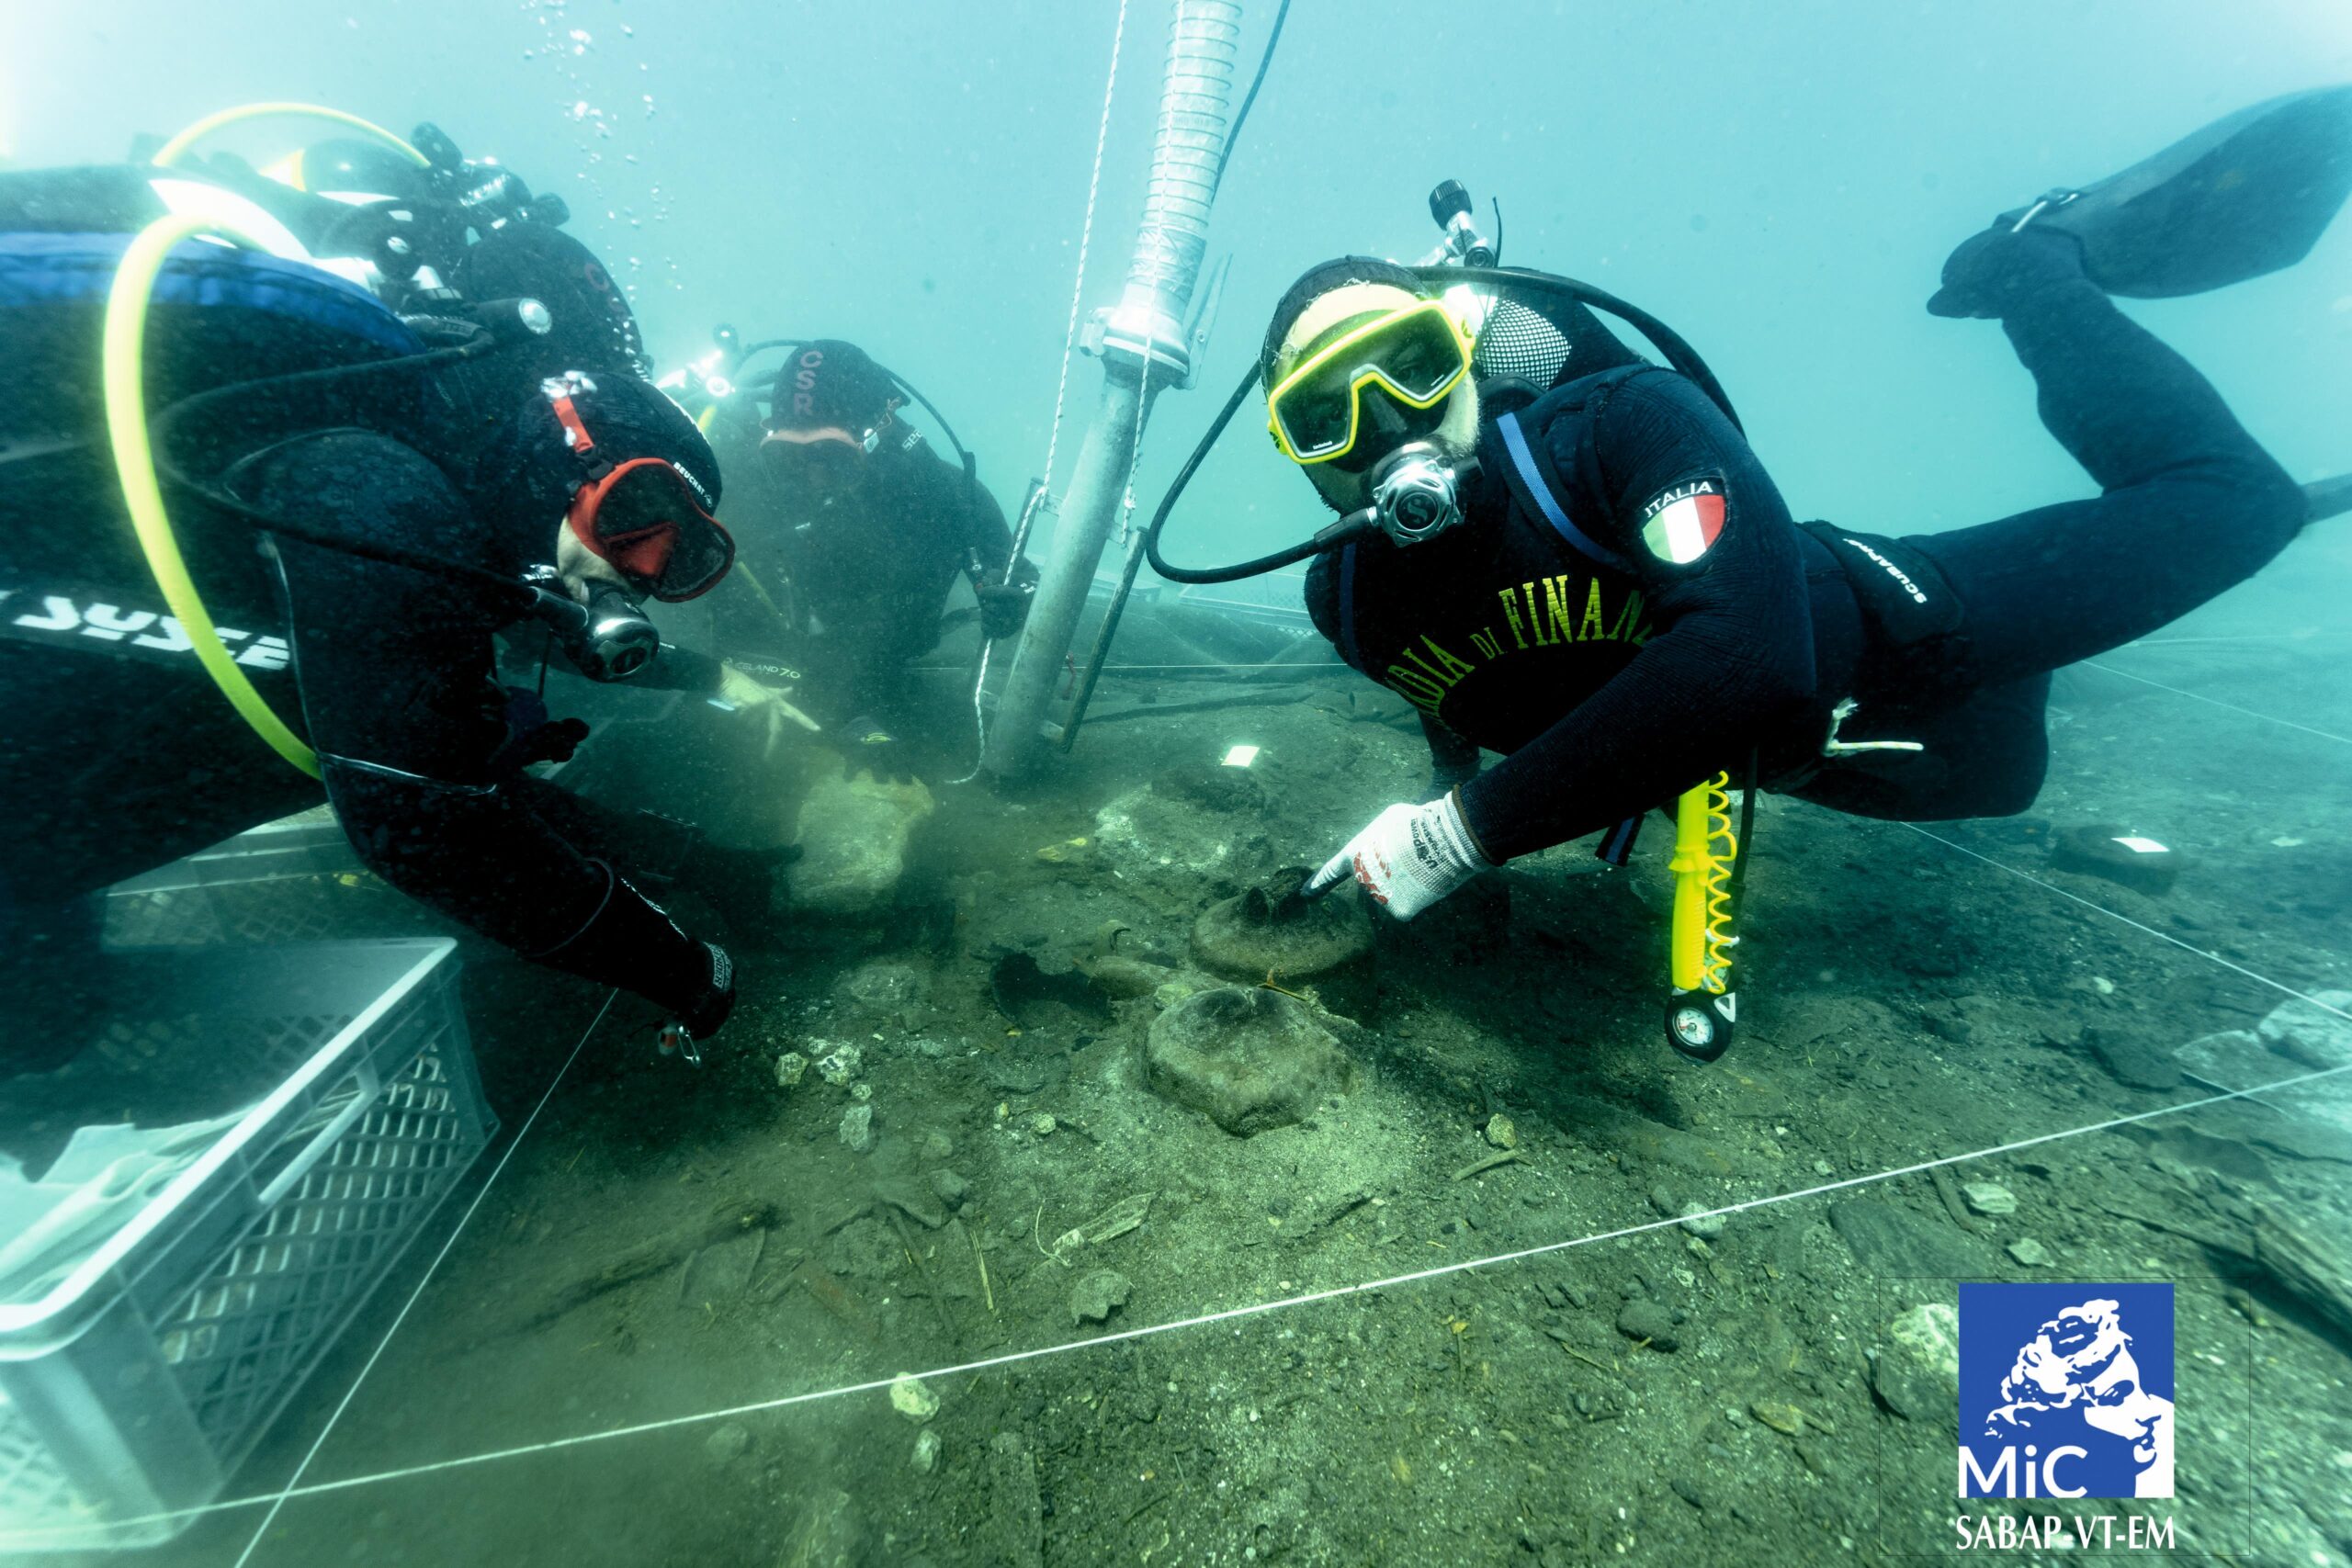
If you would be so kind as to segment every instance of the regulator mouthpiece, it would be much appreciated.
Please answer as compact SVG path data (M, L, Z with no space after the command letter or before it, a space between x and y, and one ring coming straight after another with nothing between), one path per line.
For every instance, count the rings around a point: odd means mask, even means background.
M1374 520L1391 541L1402 547L1427 541L1461 522L1458 473L1430 443L1408 443L1384 460L1374 473L1372 489Z
M525 585L533 591L536 616L550 628L569 660L581 674L598 682L621 682L636 675L653 660L661 649L659 632L628 594L608 584L594 584L585 606L569 597L553 568L539 567L525 574Z

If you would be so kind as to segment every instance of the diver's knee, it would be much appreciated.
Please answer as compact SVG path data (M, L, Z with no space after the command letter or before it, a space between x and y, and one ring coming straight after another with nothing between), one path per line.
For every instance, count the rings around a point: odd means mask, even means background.
M2034 748L2030 754L2012 757L1981 782L1968 816L1990 818L2019 816L2031 808L2046 781L2050 764L2047 744Z

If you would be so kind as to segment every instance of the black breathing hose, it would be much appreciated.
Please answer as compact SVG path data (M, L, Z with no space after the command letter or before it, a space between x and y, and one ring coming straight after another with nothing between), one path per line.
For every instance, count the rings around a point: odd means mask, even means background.
M1300 544L1238 565L1204 569L1182 568L1169 563L1160 554L1159 543L1162 530L1193 476L1258 381L1260 372L1253 366L1237 386L1163 498L1144 535L1145 554L1154 571L1165 579L1187 584L1216 583L1236 581L1274 570L1374 531L1369 510L1351 514Z
M1535 290L1565 294L1585 305L1617 317L1634 326L1662 352L1671 367L1697 385L1736 427L1745 431L1724 389L1702 357L1678 333L1656 317L1627 301L1586 282L1533 270L1510 267L1464 268L1441 265L1412 268L1424 282L1445 288L1464 283L1474 287L1489 280Z
M1268 73L1290 8L1290 0L1281 0L1261 62L1227 134L1215 176L1210 183L1212 189L1219 186L1234 149Z
M1259 379L1261 370L1253 366L1236 388L1164 495L1144 536L1146 556L1154 570L1165 579L1189 584L1227 582L1261 574L1339 547L1378 531L1370 508L1349 515L1301 543L1243 563L1204 569L1179 568L1167 562L1159 550L1161 532L1195 472ZM1628 322L1657 347L1674 369L1696 384L1738 429L1741 423L1724 390L1702 357L1684 339L1655 316L1604 290L1580 281L1529 269L1435 265L1411 269L1426 283L1442 288L1492 282L1523 290L1561 294Z

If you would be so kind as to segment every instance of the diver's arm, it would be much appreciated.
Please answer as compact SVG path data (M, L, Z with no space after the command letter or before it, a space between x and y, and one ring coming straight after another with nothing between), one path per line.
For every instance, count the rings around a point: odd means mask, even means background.
M1420 728L1430 754L1430 773L1428 794L1433 797L1469 782L1478 774L1482 761L1482 749L1447 728L1430 715L1417 710Z
M1604 515L1596 533L1641 579L1660 630L1609 683L1521 749L1460 789L1463 812L1485 852L1498 862L1565 841L1663 804L1752 745L1811 696L1814 675L1811 620L1797 536L1783 501L1742 436L1696 387L1678 375L1659 371L1633 377L1615 389L1594 427ZM1645 505L1691 482L1710 479L1722 487L1725 502L1721 532L1699 558L1678 566L1644 540ZM1576 472L1574 451L1558 451L1560 470Z
M503 694L495 680L492 635L511 613L504 602L425 573L283 539L278 543L304 717L341 825L365 863L393 886L521 953L589 978L636 991L711 1030L724 1016L724 959L683 931L606 863L591 858L544 820L492 761L507 739ZM480 529L465 502L424 457L385 437L350 434L290 446L257 472L251 498L322 531L396 542L417 551L466 548Z
M956 479L957 494L964 499L957 510L964 522L964 541L971 558L983 569L980 581L1001 581L1012 551L1012 533L1000 505L986 486L974 481L967 490L959 474ZM1028 576L1035 581L1034 567Z

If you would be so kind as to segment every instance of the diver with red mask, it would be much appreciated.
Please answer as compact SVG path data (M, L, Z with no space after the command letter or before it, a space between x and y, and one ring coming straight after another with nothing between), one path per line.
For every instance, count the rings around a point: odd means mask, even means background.
M716 519L718 465L689 417L640 375L633 315L587 249L547 224L500 223L468 245L425 309L405 314L314 258L189 242L166 252L148 294L141 404L184 578L265 715L241 710L201 658L205 629L168 611L166 575L133 526L135 485L118 464L124 412L107 403L121 367L94 354L110 288L154 209L141 198L153 170L126 168L0 175L0 348L19 373L0 398L0 673L16 699L0 761L14 818L0 859L0 1074L70 1055L104 1011L95 897L104 886L326 799L362 861L389 883L528 958L649 998L688 1042L714 1033L733 1006L734 965L724 949L684 930L648 893L662 881L739 889L764 871L669 822L597 808L524 770L567 754L583 731L498 680L502 636L598 676L691 690L718 689L718 662L663 649L636 604L707 593L730 569L734 546ZM268 218L226 198L228 232L267 233Z
M729 409L742 452L730 516L753 577L775 586L763 601L732 588L716 602L723 647L761 649L798 674L793 698L837 736L852 773L905 781L920 771L910 733L921 728L906 675L909 663L939 644L951 585L960 574L972 584L983 636L992 639L1016 633L1025 617L1036 570L1024 559L1007 575L1013 544L1002 512L970 468L945 459L899 414L908 400L902 383L856 345L833 339L794 343L775 378L768 413L752 427L753 410Z

